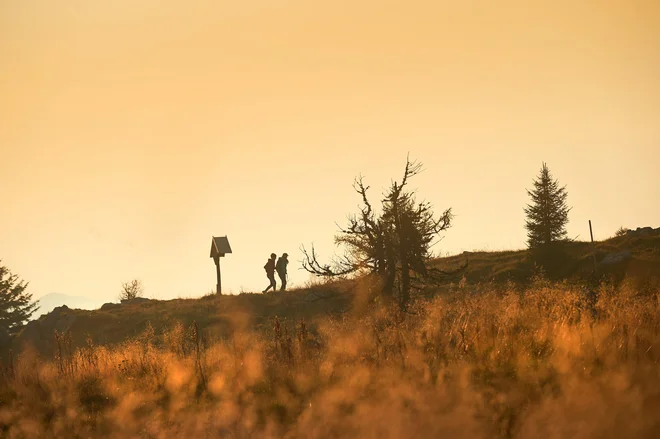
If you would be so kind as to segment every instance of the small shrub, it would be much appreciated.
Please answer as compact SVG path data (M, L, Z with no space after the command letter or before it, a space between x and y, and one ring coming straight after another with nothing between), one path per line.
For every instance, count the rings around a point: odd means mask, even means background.
M119 298L123 301L124 300L131 300L139 297L143 297L144 293L143 286L140 280L135 279L131 281L123 283Z
M629 230L628 228L620 227L619 227L615 233L615 236L618 237L625 236Z

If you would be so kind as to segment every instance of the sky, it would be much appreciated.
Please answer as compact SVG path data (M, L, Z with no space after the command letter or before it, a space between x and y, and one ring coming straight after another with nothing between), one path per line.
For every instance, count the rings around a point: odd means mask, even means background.
M526 194L544 161L568 193L570 238L589 239L588 220L592 220L595 240L611 237L618 227L660 226L660 8L658 0L470 0L232 1L116 0L110 1L0 0L0 260L27 282L35 298L52 292L116 300L122 282L136 278L143 282L147 298L197 297L215 290L215 266L209 256L211 237L227 235L234 252L222 259L223 292L260 291L269 284L262 268L271 252L289 253L290 286L301 286L311 278L300 267L300 246L314 244L323 259L336 252L332 238L360 201L350 185L362 173L376 202L393 179L400 179L407 154L423 163L425 171L411 180L411 186L439 212L452 207L455 221L435 248L437 254L455 254L467 250L504 250L525 248L524 207L530 198Z

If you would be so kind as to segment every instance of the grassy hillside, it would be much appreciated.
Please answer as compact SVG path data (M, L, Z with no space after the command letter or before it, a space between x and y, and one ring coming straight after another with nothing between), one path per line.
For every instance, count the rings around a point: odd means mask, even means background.
M548 260L544 261L543 257L529 250L498 252L466 252L460 255L438 259L436 263L442 266L458 266L467 259L470 263L466 275L467 281L472 284L491 281L525 283L531 278L536 271L535 264L544 263L547 276L555 280L584 280L589 278L593 269L592 255L595 250L599 273L603 277L618 282L622 281L626 276L640 280L660 276L660 235L654 236L621 236L598 242L593 245L589 242L572 242L562 245L559 251ZM605 266L600 264L606 255L621 252L629 249L632 258L624 263Z
M4 437L139 438L190 437L393 437L521 438L544 437L659 437L660 368L660 236L628 237L608 240L595 245L598 263L608 255L626 250L629 257L625 262L599 266L602 283L591 300L581 285L591 280L591 244L574 242L544 255L527 252L473 252L434 261L447 270L469 261L468 269L460 276L422 291L408 313L371 305L369 285L361 281L339 281L284 293L211 296L195 299L107 304L95 312L61 307L27 325L15 341L15 353L6 355L0 368L0 435ZM543 264L546 277L539 277L537 264Z
M206 314L208 328L234 321L230 338L203 343L200 327L173 325L159 338L156 330L148 326L135 338L106 348L92 342L75 351L66 338L59 338L57 355L43 359L28 350L3 367L0 377L0 436L11 438L133 438L206 437L323 438L654 438L660 436L660 324L659 289L636 290L627 284L600 287L596 303L586 303L580 286L537 279L527 287L486 288L479 295L463 284L453 293L418 302L408 313L375 308L337 318L321 317L329 309L341 310L356 293L342 295L340 285L325 304L302 302L309 291L292 292L279 298L254 295L142 304L89 314L85 329L92 323L120 338L118 331L134 331L126 323L146 320L165 321L164 317L199 318ZM300 323L287 325L264 316L288 310L290 316L315 315L315 332Z
M304 288L283 293L267 294L242 294L234 296L207 296L198 299L154 300L130 304L111 304L94 311L59 308L29 324L14 342L14 350L18 351L28 342L46 357L52 357L56 349L54 331L71 333L73 347L84 346L88 337L97 345L110 345L120 343L141 333L150 325L159 337L177 322L189 327L194 320L207 340L224 339L235 330L270 330L274 316L279 316L285 326L291 327L304 318L311 330L315 329L315 320L352 311L359 313L363 309L368 292L361 285L347 281ZM535 266L541 258L528 250L510 252L471 252L436 260L435 264L448 270L469 261L462 284L459 277L449 278L445 284L428 288L423 294L428 297L450 293L461 285L461 291L469 291L479 284L487 284L487 288L514 283L520 287L525 287L539 270ZM626 262L607 267L601 266L599 272L617 283L627 279L635 289L660 275L660 236L618 237L596 244L597 261L601 261L609 253L630 250L632 258ZM586 282L592 272L591 243L575 242L562 246L563 250L546 261L546 276L554 280L569 280L573 282Z
M59 307L49 314L29 323L13 344L20 350L27 343L33 345L43 356L52 356L56 349L54 331L71 334L73 347L84 346L89 337L95 344L112 345L137 336L150 325L159 336L177 322L188 327L195 321L208 340L224 338L234 330L254 329L259 330L272 324L272 320L277 314L285 322L295 322L301 319L312 320L317 316L336 315L349 309L352 298L348 283L333 283L309 288L274 294L248 293L233 296L225 295L208 295L198 299L151 300L123 304L106 304L100 309L91 311Z

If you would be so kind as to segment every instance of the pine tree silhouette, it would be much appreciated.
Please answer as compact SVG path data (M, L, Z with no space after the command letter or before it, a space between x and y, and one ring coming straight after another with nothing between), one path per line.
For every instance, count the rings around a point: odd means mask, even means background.
M11 333L17 332L29 319L38 308L38 303L32 300L32 295L26 291L28 284L14 274L6 267L0 265L0 327Z
M571 209L566 204L567 195L566 187L560 187L558 181L553 179L547 166L544 162L540 174L534 182L534 190L527 190L528 195L532 198L532 202L524 210L527 216L525 227L527 229L528 245L531 249L555 242L567 239L566 225L568 221L568 213Z

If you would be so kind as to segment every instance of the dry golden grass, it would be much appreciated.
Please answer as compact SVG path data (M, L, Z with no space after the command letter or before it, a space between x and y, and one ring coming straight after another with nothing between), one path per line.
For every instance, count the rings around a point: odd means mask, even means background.
M157 334L149 326L141 336L112 348L89 345L72 352L65 336L59 337L56 358L41 359L28 349L5 367L0 385L0 422L3 437L159 438L190 437L418 438L423 437L474 438L512 437L575 438L660 437L660 319L657 287L638 292L629 287L601 287L597 301L591 304L577 287L540 281L524 292L509 288L476 292L461 284L453 295L417 303L405 314L376 308L357 316L311 322L273 322L272 330L264 333L237 331L221 341L205 340L196 328L174 325L164 334Z

